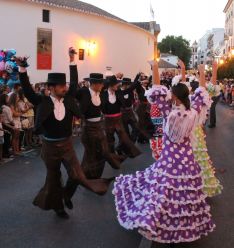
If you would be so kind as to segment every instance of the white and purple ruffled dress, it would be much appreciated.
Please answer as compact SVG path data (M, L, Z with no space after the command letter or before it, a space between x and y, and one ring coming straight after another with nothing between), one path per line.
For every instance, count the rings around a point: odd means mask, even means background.
M215 227L211 219L210 208L205 200L206 196L202 191L203 185L200 166L195 162L189 137L192 131L197 115L195 110L187 110L182 106L172 108L169 100L167 87L161 86L154 86L147 93L148 100L152 103L156 103L164 117L164 127L163 148L161 156L158 161L143 171L139 171L132 175L119 176L116 180L113 191L119 222L124 228L129 229L137 228L140 234L151 240L162 243L171 243L190 242L198 239L212 231Z

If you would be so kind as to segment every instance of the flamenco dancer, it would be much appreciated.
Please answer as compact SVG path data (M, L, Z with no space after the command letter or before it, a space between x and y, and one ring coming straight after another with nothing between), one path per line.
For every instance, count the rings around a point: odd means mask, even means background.
M79 102L82 114L84 121L82 132L82 142L85 148L85 150L82 162L82 168L84 169L85 173L88 178L100 178L103 172L105 160L110 164L112 168L116 169L120 169L120 164L126 157L111 153L109 150L107 139L105 135L102 118L101 105L101 99L100 95L102 90L104 86L104 81L103 74L95 73L91 73L89 78L83 79L90 82L90 87L83 89L77 91L76 98Z
M136 111L138 118L138 126L141 131L141 132L138 138L138 142L144 144L144 143L148 143L154 129L154 127L151 121L150 114L150 105L146 97L145 98L145 93L148 89L149 85L149 81L145 76L143 81L141 81L141 82L136 89L137 94L139 102L137 106Z
M126 93L123 97L124 106L121 108L122 118L123 125L125 130L128 135L129 138L135 143L137 139L139 131L138 127L137 126L137 120L133 110L133 106L135 101L134 92L132 91L127 94ZM121 89L123 92L130 87L132 83L130 78L123 78L121 82L122 82ZM139 78L139 73L134 81L135 82L137 82ZM131 127L131 132L129 127L129 126Z
M33 90L28 77L26 68L28 64L24 58L16 58L16 61L20 68L20 81L26 97L33 105L37 107L37 113L35 127L36 132L43 135L41 155L47 170L47 174L45 184L36 197L33 202L34 205L44 210L54 210L58 217L66 219L70 217L64 209L64 191L61 179L61 172L60 168L62 163L64 162L69 178L73 180L96 194L102 195L107 192L111 179L106 179L88 180L82 170L73 147L72 138L72 123L73 117L80 117L80 111L73 96L73 89L75 89L78 80L77 67L76 65L70 65L70 75L71 79L69 91L67 90L66 83L66 74L62 73L49 73L47 82L51 93L51 96L44 96L36 94ZM68 206L70 209L70 202L68 202Z
M85 150L81 164L81 166L87 178L92 179L97 179L101 177L103 173L105 165L105 162L108 162L113 169L120 169L120 165L126 158L126 156L120 155L115 154L110 152L106 136L104 130L101 108L101 101L100 94L104 86L104 81L103 74L97 73L91 73L89 78L83 79L90 82L90 88L84 87L78 90L75 95L76 99L78 100L81 111L83 123L81 140ZM71 199L77 189L78 185L74 180L70 179L67 182L67 191L65 195L67 202L71 202Z
M219 181L215 176L215 170L209 156L205 138L204 127L205 123L207 119L207 114L211 106L212 102L209 96L209 94L205 88L205 66L200 64L199 68L200 82L200 87L195 90L195 93L191 96L192 105L195 105L199 98L203 98L203 104L197 118L197 126L193 131L191 140L192 142L193 151L195 159L199 164L201 168L204 185L203 191L207 196L212 197L216 195L221 193L222 189L222 186ZM215 61L213 64L213 73L217 73L215 71L217 68Z
M125 130L131 140L135 143L137 139L137 137L142 136L144 136L144 132L142 133L140 128L138 126L137 120L135 114L133 110L133 106L135 102L135 96L133 91L131 91L126 94L124 94L123 99L123 105L121 109L122 116L122 120L124 127ZM136 84L139 80L140 74L137 74L133 83L130 78L123 78L121 82L122 82L121 88L122 92L124 92L132 86L132 84ZM130 128L131 126L131 132L130 130L129 126Z
M122 117L121 108L125 106L124 103L124 95L128 94L133 91L137 87L138 81L126 90L120 90L119 87L120 82L114 75L108 78L107 83L108 87L107 90L103 91L101 95L102 108L105 118L105 129L109 146L111 152L115 152L115 132L118 136L120 145L119 145L117 150L119 154L123 153L129 157L133 158L141 154L139 150L130 139L125 131L124 127L122 123Z
M140 234L150 240L162 243L169 243L169 244L194 241L214 230L215 226L211 219L210 208L206 201L206 195L202 192L203 184L201 175L201 170L197 162L195 162L190 143L190 137L197 115L195 110L190 108L189 91L186 85L179 83L173 86L171 98L166 86L160 86L160 82L157 62L155 61L153 67L153 80L156 85L146 93L148 100L152 103L157 104L163 116L165 123L163 151L159 160L145 170L136 172L134 175L119 176L116 180L113 191L119 222L124 228L129 229L137 228ZM198 112L203 98L199 98L196 103Z

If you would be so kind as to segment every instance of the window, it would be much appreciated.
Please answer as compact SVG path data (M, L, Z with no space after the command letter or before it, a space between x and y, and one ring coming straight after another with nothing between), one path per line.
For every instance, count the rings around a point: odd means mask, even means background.
M49 23L50 21L50 10L47 10L43 9L42 16L43 22L45 22Z

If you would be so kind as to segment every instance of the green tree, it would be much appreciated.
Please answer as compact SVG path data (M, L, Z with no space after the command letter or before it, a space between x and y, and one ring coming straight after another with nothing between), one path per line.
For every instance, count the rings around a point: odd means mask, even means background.
M161 53L170 53L179 57L185 64L187 68L188 68L191 56L191 52L190 45L189 41L185 39L181 36L175 37L177 36L166 36L158 45L158 47Z

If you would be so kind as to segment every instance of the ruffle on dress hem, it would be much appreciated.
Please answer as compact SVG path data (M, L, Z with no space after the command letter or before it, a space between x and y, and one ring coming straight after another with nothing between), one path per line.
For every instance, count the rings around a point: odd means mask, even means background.
M153 241L161 243L178 243L187 242L191 242L195 241L199 239L203 236L207 236L209 234L207 233L213 232L216 226L215 225L211 223L211 224L205 227L205 229L203 226L204 231L200 230L201 231L196 231L199 233L197 235L193 234L195 235L191 238L184 238L180 236L182 235L177 232L176 237L181 237L177 239L175 238L170 238L176 235L169 233L167 237L171 237L168 239L164 239L159 236L159 234L155 235L153 235L148 231L144 231L140 229L139 232L141 235L150 240ZM162 230L161 232L161 233L163 234Z

